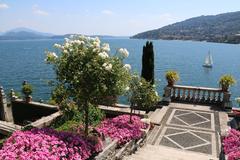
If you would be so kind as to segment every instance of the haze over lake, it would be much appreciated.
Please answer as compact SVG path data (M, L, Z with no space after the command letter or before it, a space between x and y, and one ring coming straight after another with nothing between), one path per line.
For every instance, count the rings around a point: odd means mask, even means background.
M240 65L239 61L240 57L240 45L213 43L202 42L182 41L177 41L157 40L153 42L155 54L155 77L157 80L158 91L161 96L163 92L163 88L166 84L164 76L166 70L177 70L180 74L180 81L176 84L212 87L218 87L218 80L221 75L226 74L232 74L238 82L235 86L231 88L232 95L232 100L240 95ZM57 51L52 47L54 43L63 43L63 40L26 40L22 41L0 41L0 85L4 87L7 93L12 88L19 92L21 91L21 85L24 80L26 80L33 85L34 89L33 95L33 99L37 100L41 99L48 100L52 89L47 85L47 81L54 79L54 72L51 65L49 65L44 62L45 54L44 50L50 50ZM102 39L102 41L110 44L112 54L115 54L117 48L127 48L130 54L125 63L131 64L133 72L141 73L141 68L142 48L146 41L147 40L123 39ZM212 69L203 68L202 65L209 49L213 57L214 64ZM123 99L121 103L127 103Z

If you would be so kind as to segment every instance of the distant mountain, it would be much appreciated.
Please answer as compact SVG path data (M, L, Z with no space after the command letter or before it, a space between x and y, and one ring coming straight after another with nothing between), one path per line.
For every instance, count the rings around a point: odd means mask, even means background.
M206 16L202 16L188 19L184 21L172 24L161 28L140 33L131 37L131 38L142 39L154 39L177 40L187 40L206 41L210 42L229 43L240 43L240 11L236 12L233 12L216 15Z
M44 33L40 32L27 28L22 27L20 28L13 29L3 33L4 32L0 32L0 40L23 40L40 39L61 39L68 38L68 37L73 34L57 35L56 35L49 33ZM100 38L127 38L129 37L117 36L99 35L93 35L89 37L96 37L96 36Z
M39 39L47 39L52 37L54 35L49 33L44 33L32 30L33 29L23 28L15 28L17 29L13 29L3 33L0 36L0 40L22 40Z
M20 28L16 28L8 31L4 34L11 32L16 32L14 33L19 32L27 32L32 33L43 36L49 36L47 37L54 36L54 34L48 33L39 32L28 28L22 27L18 27Z
M130 38L126 36L116 36L102 35L86 35L84 36L97 37L104 39L104 38L109 39L113 39L126 38ZM80 34L66 34L64 35L57 35L50 37L53 39L60 39L69 38L70 36L71 35L82 35Z

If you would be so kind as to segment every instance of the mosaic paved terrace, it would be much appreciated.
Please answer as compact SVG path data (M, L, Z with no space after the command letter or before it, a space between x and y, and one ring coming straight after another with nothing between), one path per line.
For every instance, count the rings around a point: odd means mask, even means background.
M204 154L208 155L217 156L219 150L218 148L219 144L217 134L218 130L216 126L218 123L218 116L217 112L211 111L193 110L189 109L169 107L169 108L164 117L157 137L153 145L163 146L178 149Z

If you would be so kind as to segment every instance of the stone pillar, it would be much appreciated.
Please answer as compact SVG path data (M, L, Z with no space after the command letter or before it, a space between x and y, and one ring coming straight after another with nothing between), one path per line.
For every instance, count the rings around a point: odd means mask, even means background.
M230 99L231 95L231 92L223 92L223 109L232 109L232 103Z
M7 105L7 99L2 86L1 88L0 86L0 106L1 120L3 120L9 122L14 122L12 112L12 107Z
M16 100L18 98L15 94L14 90L12 88L10 91L10 98L11 102Z
M3 88L4 87L0 86L0 120L5 120L4 111L5 99L4 90L3 92Z
M172 87L167 86L164 88L164 92L163 96L162 101L168 104L171 102L171 93Z

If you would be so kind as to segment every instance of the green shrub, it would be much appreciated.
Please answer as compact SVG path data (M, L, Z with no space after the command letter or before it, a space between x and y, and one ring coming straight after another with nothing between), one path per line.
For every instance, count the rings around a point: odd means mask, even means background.
M57 105L56 101L53 99L49 99L48 102L48 104L53 105Z
M128 93L128 97L131 104L135 106L136 105L141 108L145 110L145 109L147 110L152 107L159 102L160 98L158 94L153 85L151 85L151 83L146 81L144 78L141 78L137 76L133 76L131 81Z
M33 91L33 89L32 85L28 84L24 84L22 87L22 93L26 95L27 96L31 95Z
M67 121L61 125L56 128L55 129L59 131L72 131L72 128L78 128L79 124L80 126L79 122L72 120L68 120L70 121Z
M179 76L178 72L170 70L171 71L167 71L165 75L167 81L174 81L175 82L179 80Z
M231 75L228 74L221 76L219 80L219 85L224 89L222 90L227 90L228 88L236 83L236 81L234 77Z
M65 112L65 114L61 117L56 120L52 125L52 127L58 129L56 130L68 131L72 131L82 124L83 124L85 119L83 111L80 111L73 109L71 111ZM105 114L100 109L96 107L90 106L89 109L89 123L91 126L95 126L97 125L105 118Z

